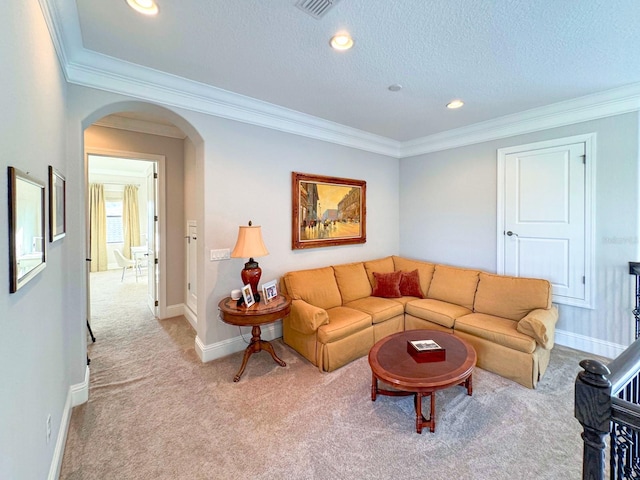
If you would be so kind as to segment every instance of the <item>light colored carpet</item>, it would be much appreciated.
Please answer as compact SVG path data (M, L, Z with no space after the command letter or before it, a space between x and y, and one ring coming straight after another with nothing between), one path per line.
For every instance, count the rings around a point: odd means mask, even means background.
M556 346L547 374L535 391L476 368L472 398L460 386L437 393L436 432L415 433L413 397L380 397L373 403L370 398L371 373L366 357L325 375L280 341L273 342L276 352L288 365L279 367L265 351L252 356L240 383L231 381L241 364L242 352L203 365L194 352L194 332L184 318L155 321L142 300L122 306L108 289L122 287L117 276L114 281L92 281L93 288L101 285L101 295L94 295L94 331L98 342L90 346L91 378L89 401L73 410L62 468L62 479L394 479L579 479L581 474L582 448L580 424L573 417L573 385L583 353ZM139 287L132 274L125 290L128 297Z

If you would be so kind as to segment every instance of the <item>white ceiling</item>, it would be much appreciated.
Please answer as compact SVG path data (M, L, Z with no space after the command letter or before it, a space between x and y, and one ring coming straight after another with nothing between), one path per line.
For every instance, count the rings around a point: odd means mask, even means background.
M296 0L157 0L161 12L155 17L142 16L129 8L124 0L42 0L58 40L56 44L71 82L151 96L149 84L162 84L164 89L198 91L213 85L216 105L222 116L233 117L237 112L226 112L237 106L272 115L271 104L295 111L277 109L273 115L292 118L300 111L317 119L304 121L310 125L320 119L346 126L393 145L434 135L512 114L602 92L626 99L631 91L635 109L640 91L640 0L341 0L319 21L295 7ZM342 29L350 32L356 42L352 51L336 52L327 45L331 36ZM462 110L447 110L444 105L456 97L466 101ZM206 102L194 98L181 105L199 110ZM394 93L386 87L398 83L404 88ZM148 68L133 71L135 65Z

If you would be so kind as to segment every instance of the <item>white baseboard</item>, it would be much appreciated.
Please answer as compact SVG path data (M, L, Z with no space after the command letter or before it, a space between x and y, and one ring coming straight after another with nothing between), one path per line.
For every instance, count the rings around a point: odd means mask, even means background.
M78 384L71 385L69 389L61 417L60 426L57 437L53 456L49 471L48 480L56 480L59 478L70 421L73 407L85 403L88 399L90 374L89 365L86 368L84 381Z
M160 319L162 320L167 318L171 318L179 316L184 316L189 322L194 331L197 331L197 316L187 305L183 304L179 304L175 305L167 306L166 311L166 316Z
M191 325L193 329L197 332L197 316L188 306L184 305L183 314L187 319Z
M588 353L612 359L621 354L627 347L623 345L617 344L599 339L561 330L556 330L555 334L555 343Z
M85 377L83 382L78 384L71 385L70 390L71 403L71 407L75 407L88 401L89 390L90 372L88 364L85 371Z
M251 332L250 327L243 327L242 335L213 344L206 345L202 343L201 339L197 336L195 342L195 349L202 362L204 363L244 350L247 346L247 342L251 341ZM282 323L279 321L268 326L262 327L262 333L261 338L265 340L273 340L282 337Z
M171 305L166 307L166 315L159 319L171 318L184 315L184 311L186 310L185 306L182 302L181 304Z

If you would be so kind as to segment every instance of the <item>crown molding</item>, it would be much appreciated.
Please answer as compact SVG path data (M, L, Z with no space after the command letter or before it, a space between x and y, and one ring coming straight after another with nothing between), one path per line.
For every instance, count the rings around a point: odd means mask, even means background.
M404 142L394 140L197 82L123 61L84 49L75 0L39 0L55 48L67 81L79 85L133 97L166 106L185 109L289 133L396 158L404 158L513 136L640 110L640 83L534 109Z
M447 131L403 143L400 149L399 158L403 158L480 143L513 136L559 127L640 110L640 83L552 104L460 128Z
M397 158L401 143L390 139L265 102L180 77L122 61L84 49L76 60L66 65L67 76L70 83L134 97L167 106L180 108L277 130Z

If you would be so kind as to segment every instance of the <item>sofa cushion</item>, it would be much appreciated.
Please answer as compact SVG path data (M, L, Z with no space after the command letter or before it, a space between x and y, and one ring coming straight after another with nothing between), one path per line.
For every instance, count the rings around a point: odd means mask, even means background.
M317 333L319 342L325 344L339 340L372 326L372 321L371 316L364 312L347 307L339 306L327 310L330 322L319 327Z
M347 307L356 309L371 315L373 324L376 324L390 319L396 316L404 314L404 308L403 304L393 300L371 296L356 300L345 305Z
M342 299L343 305L354 300L370 296L372 292L371 285L362 262L339 265L333 267L335 276Z
M372 294L373 296L387 298L398 298L402 296L400 290L400 281L402 276L402 272L381 273L377 272L373 272L374 280L374 284Z
M428 293L426 297L462 306L472 311L480 271L442 265L436 265Z
M394 266L393 257L387 257L382 259L364 262L365 269L370 283L373 288L374 282L373 272L390 273L396 270Z
M531 337L517 331L517 326L518 322L508 319L486 314L477 313L473 313L456 319L455 330L460 332L464 332L487 340L500 345L526 353L533 353L536 348L536 341Z
M287 273L284 278L286 288L292 299L301 299L312 305L325 309L340 306L343 302L340 294L332 266L322 268L296 271Z
M393 259L395 270L406 271L412 271L417 269L419 273L421 289L424 297L426 297L431 283L435 265L424 261L414 260L396 256L392 256Z
M421 288L420 283L419 273L417 269L410 272L402 272L400 283L400 292L402 296L411 296L419 298L424 298Z
M520 320L531 311L535 309L547 309L551 307L552 293L551 284L546 280L497 275L480 272L479 280L474 303L474 312L483 313L511 319L516 321Z
M408 302L405 306L405 311L412 316L433 322L448 328L453 328L457 318L472 313L470 309L457 305L432 299L419 299Z

